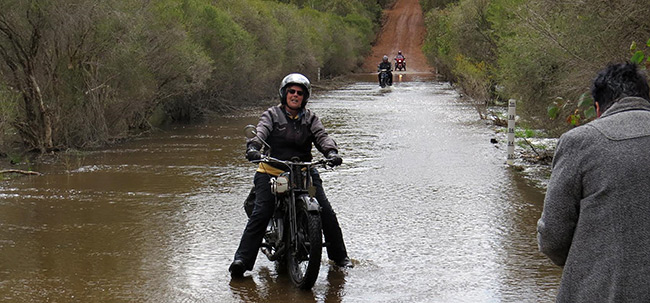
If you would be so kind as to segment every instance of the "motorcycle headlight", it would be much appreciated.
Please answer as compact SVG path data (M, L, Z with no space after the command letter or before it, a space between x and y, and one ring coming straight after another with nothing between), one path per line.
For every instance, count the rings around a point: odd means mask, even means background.
M277 193L284 193L288 191L289 187L289 179L287 175L282 175L277 178L277 190L276 188Z
M289 180L288 175L281 175L276 178L272 178L271 181L271 190L273 194L281 194L287 192L289 188Z

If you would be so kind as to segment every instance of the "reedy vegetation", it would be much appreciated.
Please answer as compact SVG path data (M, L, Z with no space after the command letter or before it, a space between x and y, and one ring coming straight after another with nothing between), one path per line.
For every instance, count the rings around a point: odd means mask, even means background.
M571 126L566 120L575 121L580 96L589 91L591 82L597 71L609 63L627 61L633 56L629 46L634 42L643 45L650 37L650 7L645 0L618 1L590 0L419 0L426 14L428 35L425 42L425 54L441 74L457 84L462 91L481 104L513 98L518 100L518 114L524 117L530 127L547 129L556 136ZM547 107L559 104L565 109L558 119L550 120L547 114Z
M202 113L222 110L267 100L277 94L277 84L288 72L301 72L314 79L320 66L323 78L343 74L358 68L369 49L380 23L382 7L386 1L356 0L163 0L141 1L106 0L2 0L0 4L0 151L17 139L24 149L44 152L48 150L100 146L117 139L148 130L164 121L193 120Z

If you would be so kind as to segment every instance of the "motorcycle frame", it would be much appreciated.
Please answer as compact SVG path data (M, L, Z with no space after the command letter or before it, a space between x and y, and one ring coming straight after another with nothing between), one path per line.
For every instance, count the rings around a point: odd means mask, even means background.
M297 249L297 211L298 203L303 203L308 212L320 213L321 209L319 202L315 197L315 187L313 193L310 193L310 189L313 185L311 171L316 165L325 163L324 160L308 163L285 161L269 158L271 161L281 163L288 167L289 181L289 188L287 192L281 194L275 193L276 210L282 203L286 209L283 218L277 218L274 213L272 220L276 220L280 219L289 221L289 242L282 245L278 245L276 254L270 255L265 253L270 261L275 261L285 255L287 244L291 253L295 253ZM285 221L280 223L277 228L284 230ZM283 231L279 236L280 241L284 241Z
M281 219L275 217L278 207L278 203L285 203L289 213L288 217L290 224L290 236L289 243L292 254L297 250L297 215L296 211L299 201L303 202L308 212L320 213L321 209L320 205L315 197L315 189L313 186L311 171L315 166L322 165L325 169L328 161L322 160L309 163L286 161L273 158L268 155L271 148L269 144L257 134L255 125L248 125L244 128L246 137L250 139L257 137L263 144L266 148L266 156L260 161L273 162L283 164L289 168L289 195L282 196L274 193L276 202L274 213L271 220L287 219L286 212ZM285 222L279 222L278 226L278 230L280 238L276 248L276 253L272 255L262 250L269 260L274 261L281 257L285 256L286 243L282 244L284 233L284 226ZM296 185L304 182L304 186L302 188ZM296 197L297 191L300 194ZM301 176L304 171L304 177ZM302 167L306 168L303 171Z
M316 198L309 195L309 189L313 184L311 173L312 166L311 163L307 164L298 164L292 163L288 165L290 169L290 186L289 195L285 197L288 208L290 239L290 243L291 251L294 252L297 248L297 211L298 203L303 203L309 212L320 212L320 206Z

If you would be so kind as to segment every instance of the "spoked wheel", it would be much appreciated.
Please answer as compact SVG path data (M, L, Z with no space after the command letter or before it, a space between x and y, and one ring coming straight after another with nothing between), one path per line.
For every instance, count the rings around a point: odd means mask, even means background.
M320 267L322 251L322 236L320 216L318 213L310 213L304 207L300 207L296 210L297 222L297 242L295 247L292 247L287 255L287 259L289 274L293 283L301 289L311 289L317 279Z

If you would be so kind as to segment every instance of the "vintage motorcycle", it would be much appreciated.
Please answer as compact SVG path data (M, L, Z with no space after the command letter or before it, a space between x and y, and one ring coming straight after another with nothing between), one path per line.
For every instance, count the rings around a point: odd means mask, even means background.
M379 81L380 87L384 88L385 87L388 85L392 85L391 75L389 74L389 70L387 69L380 69L379 73Z
M272 178L270 183L271 191L276 198L275 210L268 226L260 249L269 260L276 262L280 267L286 266L292 282L301 289L311 289L317 279L320 268L323 245L322 230L320 213L321 209L319 203L315 197L316 189L312 182L311 170L319 166L325 168L329 161L324 159L311 162L302 162L297 159L289 161L281 160L265 155L255 163L265 162L286 167L285 172L276 177ZM249 217L252 212L254 197L252 191L245 203L245 209ZM249 124L245 129L246 136L250 139L257 136L255 126ZM268 144L258 136L258 137L268 148Z
M405 70L406 70L406 66L405 59L403 58L396 58L395 61L395 69L400 71Z

